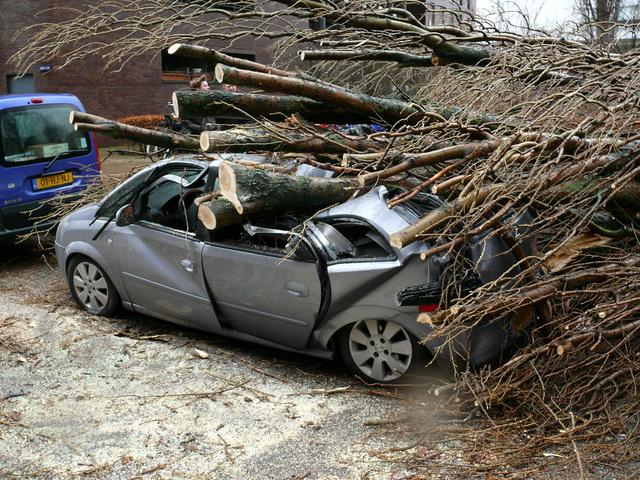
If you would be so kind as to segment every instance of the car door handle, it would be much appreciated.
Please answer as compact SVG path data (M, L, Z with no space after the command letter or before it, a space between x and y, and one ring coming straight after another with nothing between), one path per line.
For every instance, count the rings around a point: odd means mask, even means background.
M305 285L295 282L288 282L285 286L287 290L288 294L298 297L307 297L309 294L309 290Z
M195 268L194 264L191 260L187 259L183 259L180 263L180 264L186 271L190 273L194 272Z

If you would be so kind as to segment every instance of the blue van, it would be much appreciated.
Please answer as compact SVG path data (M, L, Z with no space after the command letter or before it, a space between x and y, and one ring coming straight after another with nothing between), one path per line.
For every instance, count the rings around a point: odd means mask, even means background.
M77 96L65 94L22 94L0 96L0 240L11 240L21 234L27 233L35 227L41 229L50 227L54 222L36 223L35 219L43 217L50 211L49 200L60 194L73 194L81 191L99 178L101 166L99 154L93 134L75 130L69 121L71 110L85 111Z

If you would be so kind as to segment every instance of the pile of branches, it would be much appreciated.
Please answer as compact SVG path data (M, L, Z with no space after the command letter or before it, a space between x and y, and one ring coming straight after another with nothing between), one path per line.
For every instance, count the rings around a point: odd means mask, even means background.
M531 462L533 455L545 452L585 474L589 465L637 460L638 399L635 378L640 372L640 247L637 239L640 225L640 55L635 51L616 53L604 46L538 32L521 35L505 32L463 13L451 11L454 26L425 26L410 10L376 1L279 0L262 9L250 1L231 11L215 0L201 1L177 10L173 2L156 1L137 16L116 0L82 14L72 22L41 29L27 49L16 54L25 67L64 50L71 62L85 54L68 42L69 36L102 17L105 24L86 36L127 32L108 47L91 44L114 62L125 61L155 45L136 41L149 33L136 28L137 21L157 18L153 40L170 46L169 53L216 61L216 81L248 88L255 93L209 92L175 92L173 100L176 116L183 118L242 112L253 122L230 130L204 132L199 139L172 134L156 141L157 146L178 145L211 153L234 152L267 154L275 165L293 161L334 172L334 179L313 180L326 195L314 198L309 185L301 194L319 209L385 182L405 190L391 201L390 208L435 193L445 202L413 225L392 235L390 243L399 248L420 240L430 246L423 259L438 255L448 258L445 308L421 320L433 324L433 336L453 339L469 329L505 315L528 319L529 343L504 365L482 371L459 371L455 383L437 391L448 396L448 413L468 421L481 417L493 423L482 436L468 430L463 437L484 447L492 444L501 454L474 459L474 468L492 470ZM485 234L500 237L510 248L518 262L499 278L464 296L458 285L470 239ZM279 38L282 55L278 68L234 58L208 48L185 43L195 39L234 39L244 36ZM252 208L295 208L283 198L278 206L268 203L266 194L245 202L232 187L221 199L228 215L249 215ZM526 211L533 215L524 235L535 240L538 250L529 256L520 249L513 218ZM123 134L119 124L97 117L77 116L77 128ZM228 164L227 179L265 170ZM323 19L331 27L317 32L306 28L307 21ZM186 22L199 28L197 38L174 28ZM344 124L375 125L374 130L331 128ZM267 174L280 179L288 175L275 167ZM584 440L594 440L585 460ZM130 138L141 139L144 132L138 128Z

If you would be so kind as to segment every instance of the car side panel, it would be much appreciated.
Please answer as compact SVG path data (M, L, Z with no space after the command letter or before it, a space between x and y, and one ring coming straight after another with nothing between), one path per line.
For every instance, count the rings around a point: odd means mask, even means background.
M216 306L226 324L238 331L295 348L301 349L305 347L315 325L322 298L322 288L315 263L298 261L256 252L229 248L215 244L206 244L203 253L203 263L204 273Z
M116 227L103 234L106 241L117 254L121 279L135 310L174 322L209 331L219 331L219 325L207 292L200 263L202 247L202 242L148 226L143 222L124 227ZM183 262L190 262L189 272Z
M314 336L319 345L325 347L333 335L341 328L349 324L365 319L394 320L406 328L419 339L431 331L428 326L417 323L418 306L406 307L398 305L397 292L408 286L421 284L437 279L441 269L435 264L421 261L416 254L406 259L404 263L398 260L336 263L328 266L332 297L332 303L325 320Z

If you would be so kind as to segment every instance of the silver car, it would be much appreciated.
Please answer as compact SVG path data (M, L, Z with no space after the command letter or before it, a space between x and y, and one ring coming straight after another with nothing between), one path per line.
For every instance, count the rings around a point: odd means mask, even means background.
M388 236L415 221L422 212L410 206L387 207L388 191L384 186L302 221L286 214L210 233L199 224L194 199L216 187L217 163L179 156L153 165L137 173L96 204L85 206L62 219L57 232L56 251L60 267L67 278L72 296L80 307L96 315L112 316L120 307L178 324L263 345L325 358L341 357L348 369L369 383L397 382L402 376L429 362L430 351L417 340L429 333L429 326L415 322L419 312L437 309L440 278L446 258L440 256L421 262L419 254L429 247L421 241L400 249L390 247ZM495 238L475 241L475 272L469 283L472 289L474 283L488 281L515 262L505 245ZM501 356L511 336L507 328L493 329L485 335L476 335L471 350L474 365L482 365Z

